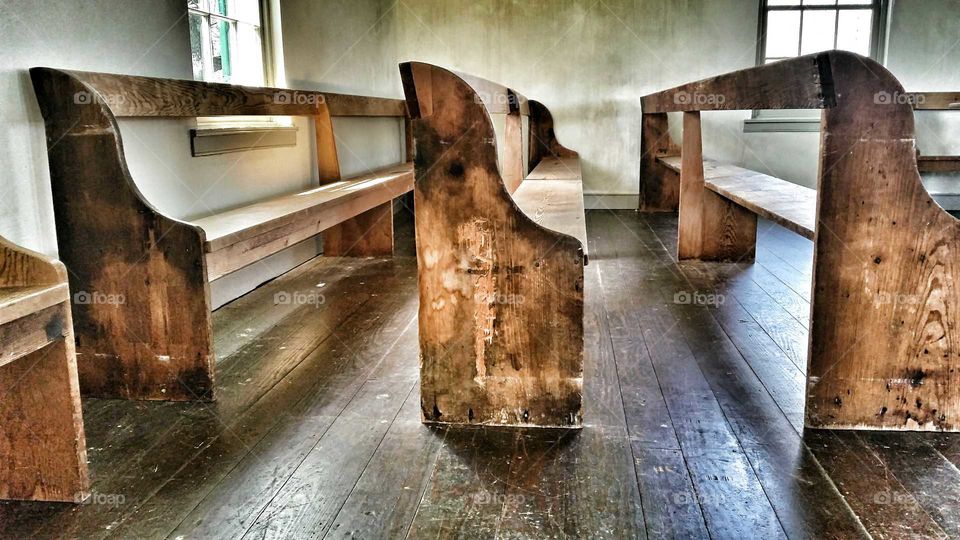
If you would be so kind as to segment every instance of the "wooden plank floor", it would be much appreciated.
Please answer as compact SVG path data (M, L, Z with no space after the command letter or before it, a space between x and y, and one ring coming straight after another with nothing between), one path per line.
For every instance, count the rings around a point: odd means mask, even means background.
M397 259L315 259L214 313L220 399L216 404L145 403L87 399L84 406L94 497L84 505L0 502L0 538L657 538L960 538L960 435L803 431L802 423L812 243L771 223L762 222L756 264L675 263L676 219L672 216L594 210L587 215L592 257L587 272L584 430L430 429L419 423L416 269L408 236Z

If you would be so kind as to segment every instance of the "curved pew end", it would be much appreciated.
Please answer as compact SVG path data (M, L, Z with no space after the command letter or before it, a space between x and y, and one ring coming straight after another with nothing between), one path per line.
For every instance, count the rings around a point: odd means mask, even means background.
M538 225L519 206L509 192L498 163L494 131L485 103L517 103L510 90L485 81L481 93L457 74L425 63L407 63L400 66L416 141L415 205L420 294L421 402L423 421L430 423L473 424L570 428L582 426L583 296L583 245L575 238ZM528 180L523 185L549 180Z
M85 395L113 398L184 401L212 401L215 396L215 359L212 343L210 282L327 230L327 255L392 255L392 199L412 190L412 167L408 164L341 181L331 121L332 116L407 117L403 100L301 91L312 99L279 101L274 96L285 89L255 88L158 78L33 68L30 73L46 127L54 207L60 255L70 269L70 287L83 300L73 303L81 388ZM143 198L127 168L117 117L183 117L236 115L296 115L313 117L317 131L318 171L323 186L188 223L165 216Z
M960 222L938 206L921 183L920 167L944 166L935 159L917 162L913 102L876 100L877 95L907 95L892 73L872 60L847 52L829 51L731 73L643 97L644 117L682 111L685 117L681 158L652 154L644 157L680 176L680 258L723 259L725 255L707 248L707 239L731 236L719 214L708 211L710 197L754 217L759 214L815 241L805 419L807 428L931 431L960 431L960 306L960 271L955 255L960 249ZM702 162L699 117L701 110L731 110L762 108L823 108L818 191L811 190L751 171ZM723 102L702 105L675 98L682 93L725 95ZM930 99L928 108L948 109L956 96L947 93ZM665 131L664 126L656 125L643 133ZM657 138L648 145L656 150Z

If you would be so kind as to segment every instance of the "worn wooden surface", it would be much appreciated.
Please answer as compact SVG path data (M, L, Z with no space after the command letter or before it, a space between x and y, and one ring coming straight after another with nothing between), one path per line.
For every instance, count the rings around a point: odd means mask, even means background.
M17 246L0 237L0 499L81 502L89 495L89 480L86 459L86 446L81 408L66 270L59 261Z
M529 126L528 159L527 171L534 171L541 163L550 158L575 158L579 156L576 152L563 146L560 142L556 134L552 113L541 103L534 100L529 100Z
M90 101L77 102L73 96L91 90L72 76L56 70L34 69L30 72L46 124L48 153L60 257L70 269L70 289L77 296L73 308L81 389L86 395L143 399L212 400L214 387L213 356L210 341L209 294L203 250L203 232L199 227L164 217L144 201L131 178L124 159L118 127L106 103L92 94Z
M644 112L800 107L824 109L816 210L809 190L792 187L794 196L771 189L770 178L737 179L721 178L713 182L715 191L764 213L808 237L815 237L816 255L810 324L806 425L813 428L960 431L960 372L956 368L960 352L955 334L960 296L952 255L960 238L960 223L940 208L923 187L918 169L913 106L908 100L877 99L884 95L906 95L901 85L886 69L871 60L847 52L831 51L721 76L644 97ZM931 96L929 108L949 109L955 96Z
M757 215L774 222L813 241L815 231L817 194L816 190L754 171L709 160L704 160L705 188L742 207ZM659 161L679 173L683 166L677 158L664 158Z
M339 223L357 214L357 209L377 206L409 191L413 185L413 164L403 164L388 167L360 176L326 184L313 189L281 196L192 221L206 232L205 252L213 252L250 238L287 226L299 229L309 222Z
M799 291L809 291L813 244L792 232L761 222L756 264L675 263L676 217L590 210L587 223L596 258L585 270L587 285L585 339L585 427L581 430L436 429L421 424L417 387L416 264L410 250L393 259L317 259L213 313L216 350L221 359L222 398L214 405L85 400L93 492L124 497L76 507L18 502L0 503L0 538L192 538L295 537L304 530L319 538L414 538L458 535L464 538L754 538L942 538L957 537L955 499L960 457L957 434L891 432L876 440L856 432L803 430L804 371L807 332L796 318L810 308ZM322 281L326 302L322 308L273 304L276 292L312 288ZM723 294L720 305L683 304L678 291Z
M669 132L667 113L643 113L642 120L640 170L640 195L639 210L647 212L676 212L679 204L679 171L674 171L665 166L659 158L674 156L679 159L680 147L673 142Z
M47 128L48 148L60 253L71 269L71 289L85 301L74 302L81 387L86 395L154 400L214 400L214 375L210 317L209 282L347 221L346 225L333 233L329 254L382 255L392 251L392 220L382 219L392 199L412 190L412 165L405 164L341 182L331 118L335 116L406 116L405 103L399 100L266 88L252 88L190 81L34 68L31 75ZM116 116L166 117L273 114L308 115L315 119L319 176L324 186L314 190L265 201L189 223L163 216L142 197L126 167Z
M498 164L493 127L482 97L459 76L435 66L415 63L400 66L412 116L417 147L415 200L420 292L421 403L424 420L433 423L579 426L581 422L583 327L583 258L581 241L539 226L520 210L505 187Z
M90 87L83 90L88 93L94 91L106 102L117 117L178 117L260 115L316 116L319 107L326 106L332 116L403 117L407 115L403 100L291 89L246 87L208 82L77 71L65 71Z
M513 195L514 200L519 208L533 221L544 227L577 238L584 247L584 257L588 258L587 241L582 183L579 179L540 181L527 179Z
M873 96L879 92L904 93L896 79L882 67L848 54L836 54L830 58L838 100L837 107L825 110L816 248L807 413L807 425L818 427L960 431L960 343L954 333L960 325L960 289L953 255L960 247L960 223L934 202L923 186L917 167L913 108L908 104L877 103Z
M763 74L758 76L758 68L750 68L694 82L643 97L641 101L644 114L676 112L766 109L820 109L832 106L836 103L831 67L831 62L837 52L826 52L803 56L762 66Z

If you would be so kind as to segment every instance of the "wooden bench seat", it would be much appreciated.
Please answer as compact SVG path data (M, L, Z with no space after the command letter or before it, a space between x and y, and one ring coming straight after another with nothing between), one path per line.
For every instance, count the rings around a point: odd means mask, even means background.
M424 421L434 423L575 427L582 426L583 324L583 287L586 241L582 182L579 155L556 141L552 117L545 106L501 85L427 64L401 64L401 74L414 129L417 153L415 200L420 299L419 328L421 355L421 410ZM503 143L498 143L491 115L505 115Z
M317 187L306 191L289 194L192 221L206 232L205 248L209 279L213 281L262 258L304 240L375 207L388 203L413 189L414 178L412 162L384 168L364 175Z
M705 187L748 210L809 239L814 240L816 220L816 190L774 177L750 170L705 159L703 163ZM681 172L681 157L675 156L658 158L660 162L678 174Z
M413 190L411 145L407 143L407 162L348 179L341 176L332 119L336 117L368 117L407 118L404 100L285 89L247 87L146 77L34 68L30 72L46 126L53 197L60 255L70 269L71 290L112 295L124 302L73 304L81 391L90 396L168 400L213 400L215 361L212 345L210 282L322 233L324 256L390 256L393 252L393 200ZM315 188L260 201L190 222L166 216L143 198L127 168L117 118L179 118L241 115L306 116L313 118L319 183Z
M19 247L0 237L0 463L0 499L11 499L80 502L90 493L72 326L66 268L56 260Z
M956 281L960 233L957 220L938 206L924 186L920 172L957 170L958 158L917 156L914 111L919 110L956 110L957 93L906 94L894 75L874 61L848 52L827 51L704 79L643 97L643 155L641 159L641 210L656 211L679 209L677 254L680 260L749 262L755 255L758 213L814 240L805 413L806 428L837 429L960 431L960 341L953 338L953 329L960 328L960 289ZM703 160L701 114L710 110L822 109L817 191L757 173ZM669 139L669 113L683 113L682 143L678 146ZM908 96L893 102L875 99L879 95ZM723 100L699 100L689 96L724 96Z
M588 262L588 246L586 233L584 200L579 158L546 158L536 167L512 195L514 200L523 212L534 221L544 227L573 237L579 240L583 247L584 265Z

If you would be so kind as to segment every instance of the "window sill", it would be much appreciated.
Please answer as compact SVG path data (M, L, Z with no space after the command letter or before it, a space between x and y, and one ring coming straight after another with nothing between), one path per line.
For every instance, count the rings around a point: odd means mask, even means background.
M743 129L744 133L792 132L820 132L820 118L753 118L744 120L744 125Z
M296 146L298 128L294 126L274 125L268 126L201 127L190 130L191 144L191 152L194 157L208 156L259 149L263 149Z

